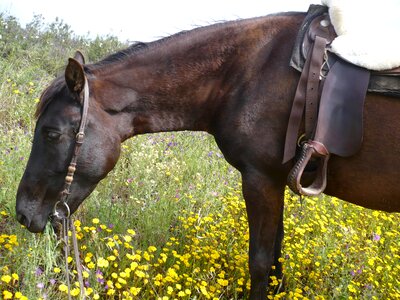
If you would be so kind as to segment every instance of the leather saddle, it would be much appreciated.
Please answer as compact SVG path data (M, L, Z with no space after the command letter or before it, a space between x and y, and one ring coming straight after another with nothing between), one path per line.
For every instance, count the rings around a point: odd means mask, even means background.
M312 196L318 195L325 190L327 183L327 168L330 155L334 154L343 157L348 157L357 153L361 147L363 132L363 109L365 96L368 91L392 96L400 97L400 68L376 72L352 64L329 52L329 45L337 35L330 21L327 7L319 5L311 5L307 15L300 29L293 52L290 65L301 72L288 124L283 162L287 162L296 156L296 162L288 177L288 185L297 194ZM302 182L303 173L308 169L312 169L314 177L310 185L303 187Z

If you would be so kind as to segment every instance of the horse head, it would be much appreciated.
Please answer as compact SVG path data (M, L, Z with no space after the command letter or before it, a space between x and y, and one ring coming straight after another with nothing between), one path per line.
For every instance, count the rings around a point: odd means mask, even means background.
M76 156L76 168L67 201L71 213L75 211L82 202L93 190L100 180L104 178L115 165L119 157L121 140L110 120L110 116L101 109L94 96L90 92L90 104L85 127L85 132L82 144L79 148L79 155L73 155L76 151L77 137L83 115L83 99L86 88L89 92L91 79L84 69L84 56L78 51L74 58L70 58L65 71L65 75L55 79L43 93L36 112L37 119L31 152L25 171L18 188L16 205L17 219L22 224L31 232L39 232L43 231L63 190L69 165L73 156Z

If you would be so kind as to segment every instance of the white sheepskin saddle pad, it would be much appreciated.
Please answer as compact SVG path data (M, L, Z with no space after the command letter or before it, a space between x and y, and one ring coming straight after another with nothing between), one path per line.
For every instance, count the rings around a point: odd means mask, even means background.
M394 68L400 66L400 0L321 0L322 4L329 7L329 13L332 24L338 36L331 44L330 50L349 62L362 67L373 70L385 70Z

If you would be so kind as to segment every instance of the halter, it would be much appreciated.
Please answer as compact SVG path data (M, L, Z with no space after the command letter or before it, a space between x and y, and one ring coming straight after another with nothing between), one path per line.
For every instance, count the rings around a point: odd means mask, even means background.
M64 241L65 265L65 270L68 289L68 299L72 300L70 291L71 287L69 276L69 268L68 263L69 249L68 232L70 217L70 209L67 203L68 197L70 194L70 188L74 178L74 174L76 170L77 161L81 146L84 141L88 112L89 102L89 88L87 79L85 75L84 80L84 85L83 94L79 94L79 99L83 105L79 129L78 133L76 134L74 152L67 170L67 174L65 178L63 190L60 194L60 199L55 203L52 216L62 221L62 232ZM77 270L80 287L80 293L81 299L86 299L85 294L82 274L82 270L80 262L78 247L74 223L72 226L72 238Z

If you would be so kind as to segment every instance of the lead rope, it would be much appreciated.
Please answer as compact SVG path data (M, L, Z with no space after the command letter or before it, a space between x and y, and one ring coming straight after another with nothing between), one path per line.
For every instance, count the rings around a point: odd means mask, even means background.
M62 230L64 246L65 262L65 270L66 280L68 288L68 299L71 300L71 293L70 295L71 288L68 260L70 251L69 246L69 239L68 228L71 227L71 233L75 259L78 276L78 280L80 287L80 293L81 299L85 299L85 291L82 273L82 268L80 260L79 251L75 227L74 223L69 221L72 219L67 215L62 218ZM69 212L69 207L66 211Z
M83 142L85 134L84 132L86 126L89 102L89 89L87 80L85 76L85 84L83 94L83 110L79 130L76 136L75 146L72 158L68 168L67 174L65 178L64 188L61 194L61 199L55 203L53 216L62 220L62 228L64 244L65 262L65 271L68 290L68 299L71 300L71 285L69 275L68 256L69 258L69 238L68 231L70 224L70 209L67 203L67 200L70 193L70 187L73 181L73 177L76 169L77 160L80 148ZM75 226L73 222L71 222L72 244L73 242L74 253L80 288L80 299L86 299L82 273L82 267L80 262L79 251L76 234ZM60 212L60 207L66 210Z
M70 251L69 246L69 232L68 230L71 226L71 233L75 259L79 285L80 285L80 293L81 299L85 299L85 291L82 273L82 268L80 260L79 251L76 232L74 223L69 221L71 221L69 208L66 202L63 202L66 210L66 215L61 216L62 222L62 231L64 246L65 266L65 270L66 280L68 288L68 299L71 300L71 293L70 295L71 287L68 260ZM60 216L60 212L56 211L57 215Z
M69 251L68 230L69 222L69 218L65 217L62 220L62 228L64 245L65 263L65 270L66 280L68 288L68 299L71 300L71 295L70 290L71 292L71 288L68 263Z
M72 237L74 252L76 264L77 271L78 275L78 279L80 287L80 293L81 299L85 299L85 290L82 273L82 267L80 262L79 251L77 240L76 232L74 223L72 223Z

